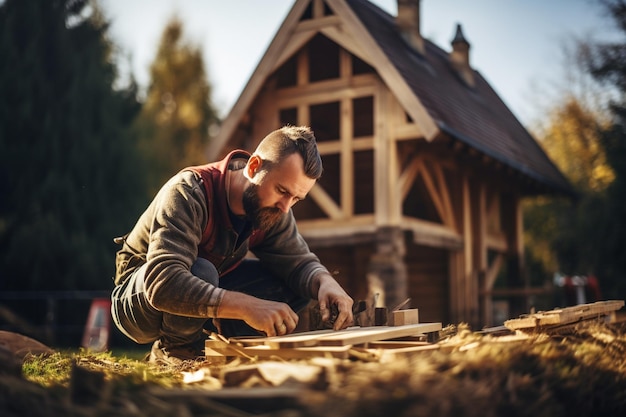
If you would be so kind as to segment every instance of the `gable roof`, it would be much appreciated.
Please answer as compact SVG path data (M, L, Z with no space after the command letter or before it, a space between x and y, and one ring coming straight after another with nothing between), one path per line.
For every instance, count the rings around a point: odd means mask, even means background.
M329 5L351 33L353 45L368 55L367 62L374 67L409 115L420 124L427 140L433 140L441 132L462 143L555 191L569 195L574 193L568 181L548 157L536 141L521 124L478 71L473 70L475 83L471 88L465 84L449 61L449 54L428 40L424 39L425 53L420 55L401 35L394 17L367 0L326 0ZM297 0L273 40L243 92L224 122L213 146L212 155L219 152L267 78L285 58L284 51L296 49L287 47L310 0Z
M421 55L402 38L395 23L395 18L367 0L347 0L347 2L415 94L442 131L486 155L558 191L571 195L573 191L568 181L548 157L536 141L521 124L478 71L474 71L475 85L470 87L463 83L450 63L449 54L425 38L425 54Z

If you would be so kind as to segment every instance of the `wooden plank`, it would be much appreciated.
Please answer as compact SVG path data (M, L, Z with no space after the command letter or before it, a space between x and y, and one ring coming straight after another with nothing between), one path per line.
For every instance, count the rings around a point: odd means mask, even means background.
M421 341L390 341L387 340L383 341L376 341L367 343L363 345L364 348L369 349L396 349L412 347L416 347L431 346L432 344L427 342Z
M507 320L503 324L511 330L546 326L563 325L595 317L609 314L624 307L624 301L620 300L609 300L559 309L555 309L550 311L540 312L516 319Z
M205 356L213 359L217 357L242 357L250 359L256 357L266 358L279 357L282 359L304 359L316 357L329 357L342 359L346 359L350 356L349 351L352 346L326 347L319 347L321 346L284 349L275 349L269 346L260 344L256 338L249 347L238 344L231 338L232 342L226 341L209 339L205 341ZM334 330L322 330L325 334Z
M420 333L438 332L442 328L441 323L423 323L417 324L393 327L385 326L378 326L363 328L352 328L328 334L315 334L313 335L303 334L297 337L268 337L265 344L275 349L286 348L320 346L344 346L413 335Z
M293 339L299 339L303 337L313 338L317 337L321 335L332 334L336 331L332 329L324 329L320 330L310 331L304 332L292 333L287 335L281 336L276 336L272 338L286 339L284 340ZM271 337L257 336L259 337L234 337L229 339L230 341L243 347L255 346L262 345L266 344L267 340L272 339Z
M243 351L251 356L266 357L279 357L282 359L305 359L317 357L330 357L340 359L348 359L350 356L350 350L353 346L321 346L305 347L282 349L274 349L270 346L262 345L244 348Z

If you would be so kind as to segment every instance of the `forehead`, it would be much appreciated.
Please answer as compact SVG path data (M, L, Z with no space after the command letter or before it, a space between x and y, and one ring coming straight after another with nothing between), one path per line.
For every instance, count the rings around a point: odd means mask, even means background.
M291 195L302 197L306 195L315 184L316 180L308 177L304 172L304 167L303 160L300 154L294 153L285 158L282 163L273 167L268 173L268 179L274 182L275 184L285 188Z

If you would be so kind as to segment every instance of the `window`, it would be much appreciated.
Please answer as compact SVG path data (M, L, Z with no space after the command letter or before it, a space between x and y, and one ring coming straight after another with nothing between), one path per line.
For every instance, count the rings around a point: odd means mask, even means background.
M314 82L339 78L340 74L339 65L339 46L327 38L318 34L310 42L308 46L309 54L309 82Z
M354 182L353 186L354 192L354 214L369 214L374 212L374 193L373 150L354 152L354 170L353 174Z
M279 113L280 126L288 125L286 124L297 126L298 124L298 117L297 108L288 108L286 109L280 109Z
M373 96L366 96L368 97L357 98L352 100L353 112L353 136L355 137L373 136L374 133L373 128Z
M375 73L375 69L368 64L364 61L354 55L351 55L352 71L352 75L368 74Z
M309 110L310 112L310 124L315 133L316 138L318 142L339 140L340 136L340 102L330 102L321 104L311 105Z
M278 69L276 71L276 82L278 88L292 87L297 85L297 55L294 55L288 60Z

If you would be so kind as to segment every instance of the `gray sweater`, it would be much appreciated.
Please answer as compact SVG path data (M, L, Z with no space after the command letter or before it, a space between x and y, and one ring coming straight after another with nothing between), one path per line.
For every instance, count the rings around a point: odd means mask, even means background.
M219 210L208 203L201 178L195 172L183 171L172 178L164 185L128 235L124 239L123 245L116 257L116 273L115 282L118 286L127 279L134 270L147 263L145 279L146 296L151 304L158 310L178 315L207 318L219 316L219 306L225 291L191 274L190 269L197 258L204 230L210 216L218 216L212 220L216 228L231 222L220 218ZM313 277L319 272L329 273L312 252L298 231L293 215L290 210L272 229L265 233L262 241L249 250L271 271L298 294L306 298L314 298L310 288ZM248 239L235 249L233 242L237 242L237 234L232 230L219 230L218 238L212 250L225 258L221 265L215 265L221 275L240 262L248 252ZM214 199L222 199L221 204L225 204L225 192L220 193L213 188Z

